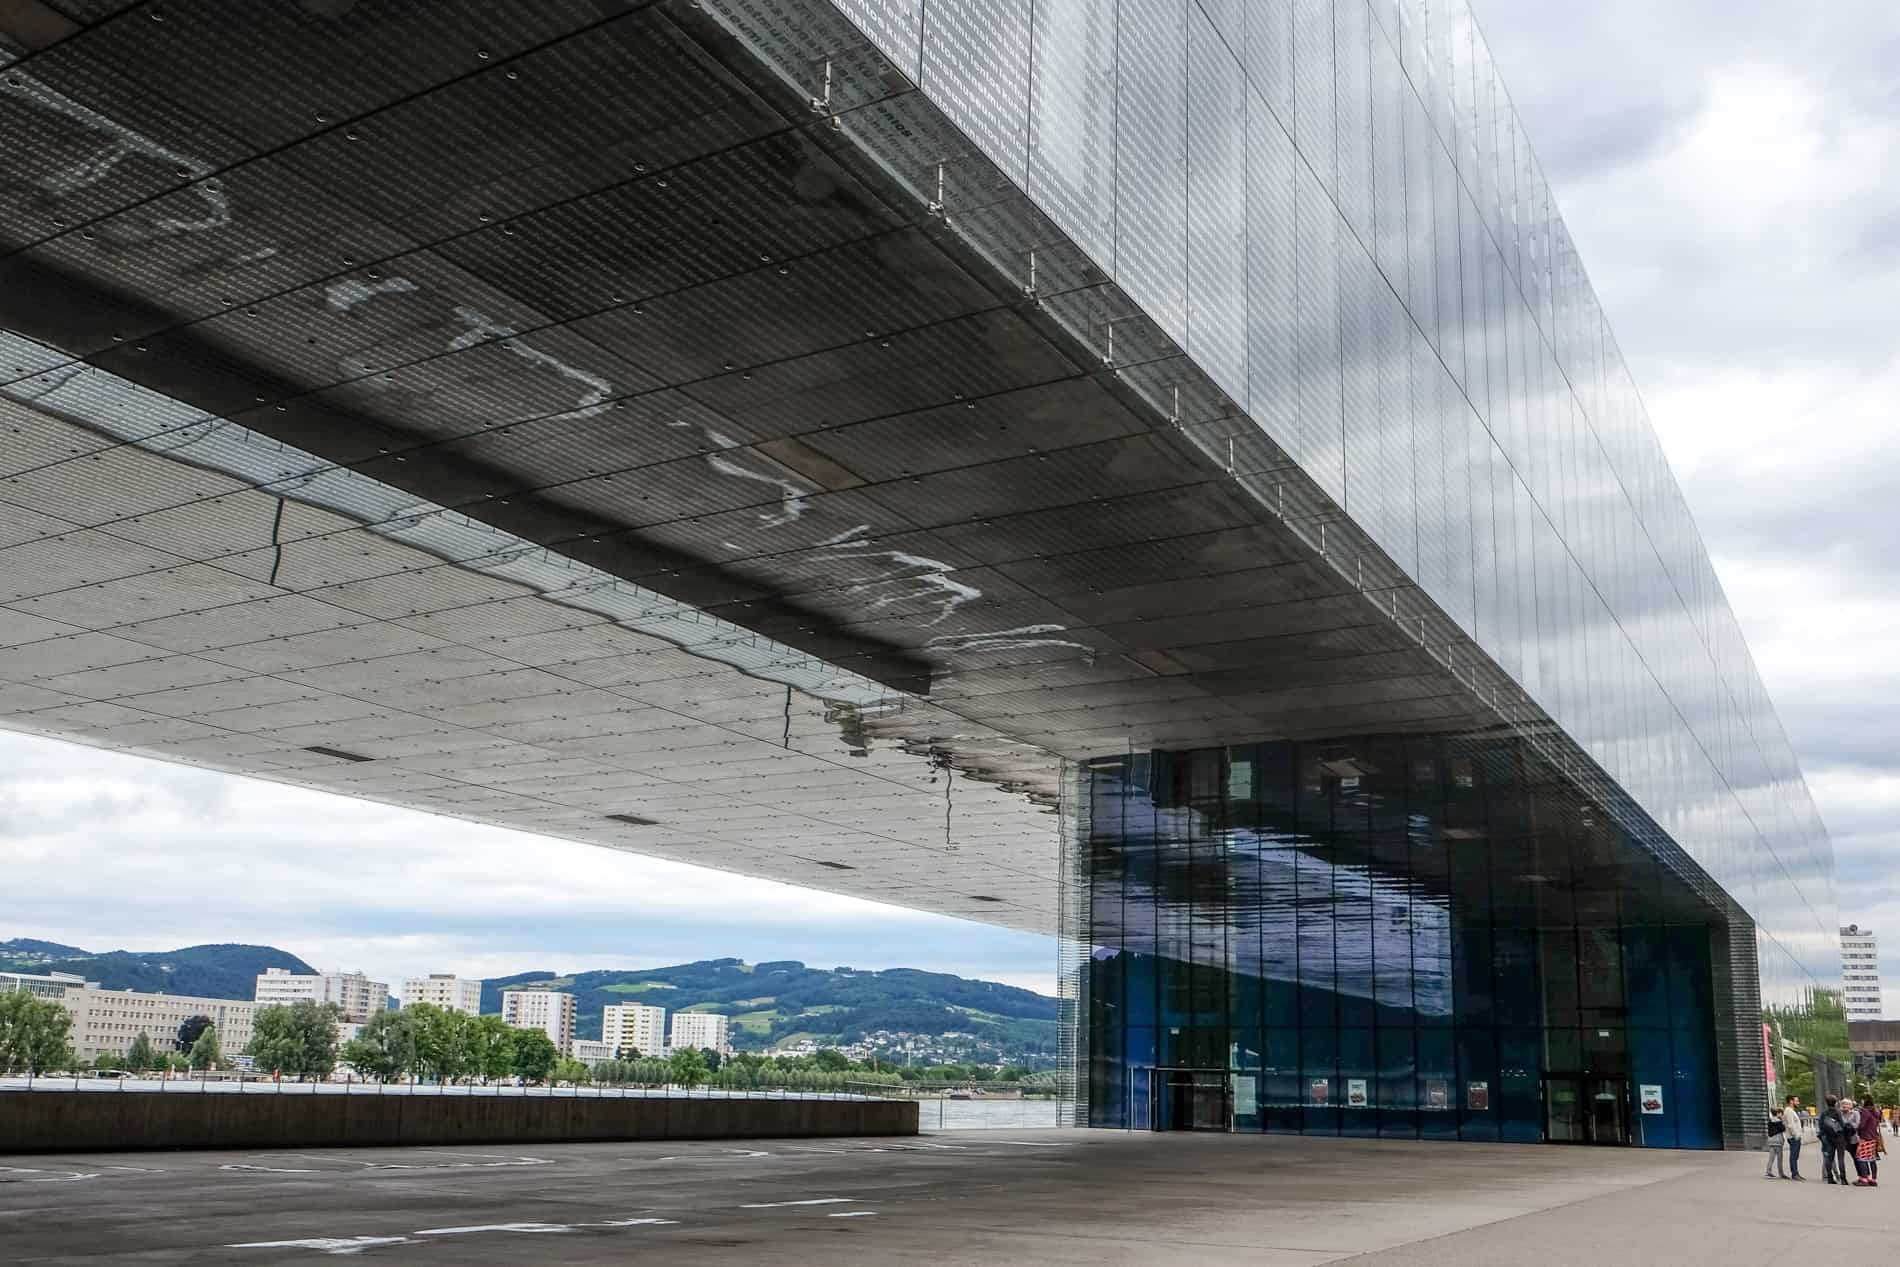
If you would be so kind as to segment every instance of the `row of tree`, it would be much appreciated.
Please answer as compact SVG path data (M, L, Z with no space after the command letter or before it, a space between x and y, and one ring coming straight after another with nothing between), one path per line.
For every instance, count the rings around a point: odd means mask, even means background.
M517 1030L495 1015L474 1016L422 1003L396 1012L378 1012L350 1039L338 1046L339 1008L306 1000L258 1009L247 1051L257 1068L298 1077L324 1077L343 1063L371 1080L392 1081L407 1078L445 1083L518 1077L532 1082L546 1079L553 1070L560 1053L542 1030Z

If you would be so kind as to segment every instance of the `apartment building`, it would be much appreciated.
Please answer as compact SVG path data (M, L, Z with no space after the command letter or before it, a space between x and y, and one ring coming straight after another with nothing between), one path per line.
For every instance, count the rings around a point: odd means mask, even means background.
M642 1056L660 1056L666 1048L664 1021L666 1013L662 1007L635 1003L606 1005L603 1009L602 1040L611 1051L630 1057L636 1051Z
M576 1003L573 994L544 990L509 990L502 994L502 1017L509 1026L524 1029L539 1029L546 1032L561 1054L571 1054L575 1037Z
M426 1003L448 1010L474 1015L480 1013L481 995L481 981L458 978L453 974L430 974L425 977L406 978L402 983L399 997L401 1007L407 1008L420 1003Z
M38 997L59 1000L70 990L81 989L93 984L74 974L55 972L47 974L31 974L7 971L0 973L0 993L23 991Z
M295 974L284 969L272 968L257 977L253 1001L259 1005L290 1004L302 1000L335 1004L341 1009L343 1021L359 1025L367 1022L372 1015L386 1009L389 992L387 983L369 980L362 972L346 973Z
M680 1011L672 1013L670 1035L672 1048L710 1049L725 1054L730 1053L729 1036L729 1018L717 1013Z
M67 1038L79 1062L89 1063L102 1055L123 1055L142 1032L158 1052L175 1051L180 1027L193 1016L206 1016L218 1032L220 1048L228 1060L240 1053L250 1041L257 1004L240 1000L104 989L73 974L55 972L43 975L0 972L0 992L22 990L59 1002L73 1019Z
M1843 990L1846 1014L1849 1022L1880 1020L1885 1013L1879 973L1876 938L1872 929L1861 930L1856 923L1839 928Z

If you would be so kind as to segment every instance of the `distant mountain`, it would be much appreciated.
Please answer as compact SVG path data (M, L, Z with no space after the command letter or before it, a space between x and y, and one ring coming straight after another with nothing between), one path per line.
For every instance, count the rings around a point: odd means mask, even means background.
M20 955L50 957L85 956L88 952L82 949L53 942L27 938L16 938L0 943L0 957Z
M483 1011L499 1011L502 990L545 987L575 994L579 1036L599 1038L602 1008L609 1003L641 1002L679 1010L720 1012L731 1017L734 1046L753 1050L809 1038L818 1043L848 1044L880 1029L930 1035L961 1032L1015 1052L1055 1052L1057 1000L1022 988L911 969L868 970L811 968L795 960L749 964L737 959L719 959L640 971L610 970L564 975L533 971L483 982Z
M12 971L44 973L54 971L76 974L107 988L242 1000L254 998L256 977L272 966L305 975L317 971L300 958L273 947L236 944L198 945L167 951L113 951L101 953L34 939L15 939L0 943L0 967Z
M732 1042L740 1049L756 1050L808 1039L820 1045L847 1045L878 1031L901 1031L920 1036L968 1035L936 1045L977 1044L1015 1059L1056 1053L1056 1000L1018 987L911 969L813 968L795 960L750 964L730 957L644 970L609 970L563 975L544 969L483 981L482 1011L499 1013L502 990L521 987L558 989L576 995L578 1034L586 1038L599 1038L603 1006L618 1002L644 1002L675 1011L713 1011L732 1017ZM303 960L276 947L226 944L193 946L164 952L113 951L101 953L47 941L18 938L0 942L0 969L29 972L66 971L110 988L245 1000L253 998L256 977L271 967L305 975L317 971Z

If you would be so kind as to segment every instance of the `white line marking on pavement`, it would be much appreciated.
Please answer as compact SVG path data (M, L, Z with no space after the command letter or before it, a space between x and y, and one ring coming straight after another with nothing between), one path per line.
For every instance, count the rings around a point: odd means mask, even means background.
M830 1218L846 1218L869 1217L874 1216L877 1212L866 1210L860 1210L858 1211L836 1212L826 1215Z
M738 1208L751 1209L763 1209L851 1203L852 1198L818 1198L811 1199L763 1203L745 1204Z
M33 1168L25 1168L0 1166L0 1172L23 1175L43 1176L38 1178L15 1180L10 1182L36 1183L74 1182L98 1178L98 1173L86 1172L49 1172Z
M322 1238L229 1244L226 1248L289 1249L307 1249L333 1255L355 1255L377 1246L411 1243L410 1238L401 1236L391 1237L360 1236L356 1237Z
M987 1142L1004 1145L1009 1145L1029 1147L1064 1148L1073 1146L1068 1143L1029 1141L996 1140Z
M625 1227L655 1225L674 1225L676 1220L654 1217L642 1217L622 1220L611 1220L578 1225L584 1227Z
M653 1217L639 1217L629 1219L586 1222L574 1224L530 1223L516 1223L423 1229L416 1232L415 1236L445 1236L487 1233L538 1234L561 1234L587 1228L617 1228L673 1224L675 1220Z
M296 1173L301 1174L322 1173L318 1170L307 1168L289 1168L275 1167L251 1164L222 1164L219 1169L227 1171L245 1171L279 1173Z

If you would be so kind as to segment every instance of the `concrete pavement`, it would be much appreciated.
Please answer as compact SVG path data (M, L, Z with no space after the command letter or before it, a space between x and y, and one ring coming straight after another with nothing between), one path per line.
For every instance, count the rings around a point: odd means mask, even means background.
M1900 1228L1900 1187L1857 1191L1760 1180L1760 1155L1272 1137L1164 1136L1035 1131L931 1134L903 1139L552 1145L515 1147L0 1157L0 1239L8 1263L314 1263L333 1257L462 1264L599 1264L648 1256L674 1264L732 1263L1127 1264L1484 1264L1735 1263L1806 1261L1824 1234L1827 1260L1878 1255Z

